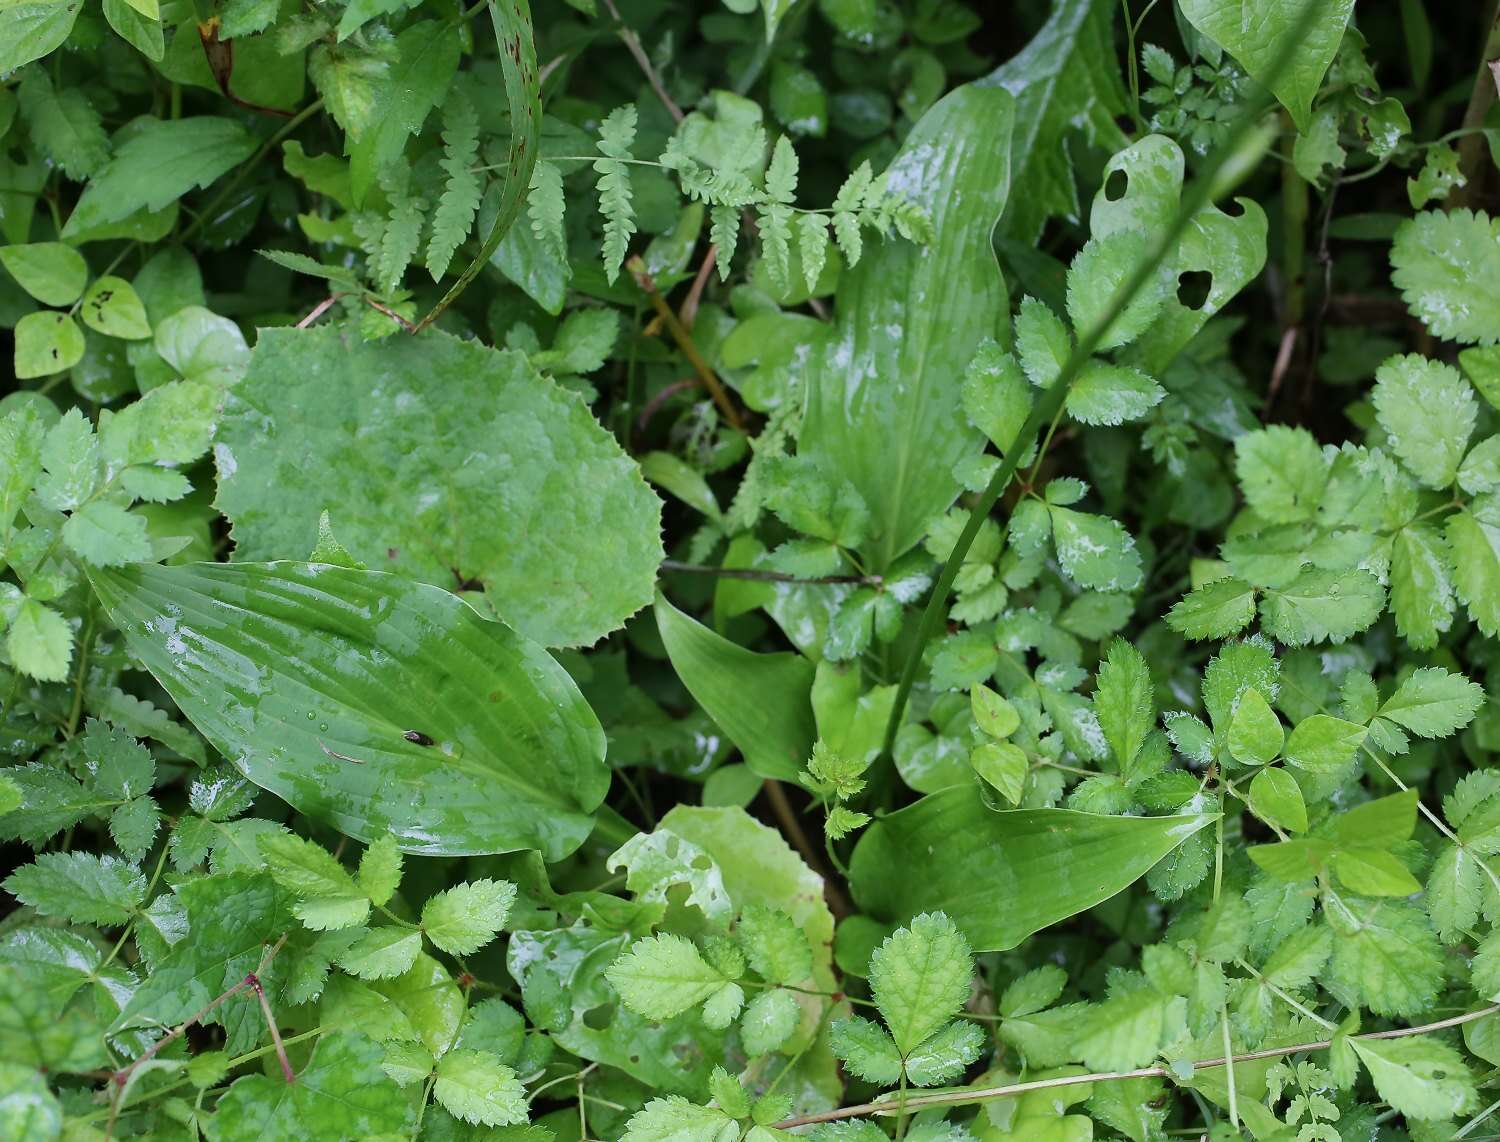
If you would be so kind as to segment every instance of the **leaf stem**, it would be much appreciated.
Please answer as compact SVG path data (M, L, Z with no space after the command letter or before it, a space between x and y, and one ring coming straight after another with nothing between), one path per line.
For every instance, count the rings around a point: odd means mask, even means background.
M730 425L742 431L745 426L744 419L729 397L727 392L692 340L691 336L657 289L654 280L640 256L636 255L627 261L626 266L684 355L693 367L702 384Z
M1065 1086L1140 1078L1174 1078L1174 1072L1167 1066L1152 1066L1130 1070L1092 1073L1029 1081L993 1087L958 1090L872 1102L783 1120L775 1125L778 1130L824 1122L882 1114L901 1113L937 1106L963 1105ZM1424 1025L1369 1033L1350 1037L1361 1040L1396 1039L1434 1032L1475 1021L1500 1011L1500 1004L1493 1004L1481 1009ZM1220 1067L1330 1048L1332 1038L1323 1040L1220 1057L1194 1063L1195 1070Z

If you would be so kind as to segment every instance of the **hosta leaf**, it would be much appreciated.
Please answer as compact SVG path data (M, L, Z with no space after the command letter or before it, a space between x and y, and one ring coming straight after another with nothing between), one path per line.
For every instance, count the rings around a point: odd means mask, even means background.
M999 811L988 810L973 787L958 787L930 795L870 826L856 847L851 865L851 882L860 904L875 917L898 922L927 910L941 910L955 922L977 951L1013 948L1030 934L1095 905L1133 882L1173 849L1212 821L1212 815L1198 814L1156 818L1103 816L1058 809Z
M814 673L813 663L795 652L755 653L733 643L689 617L658 594L655 607L657 626L674 669L691 694L741 750L749 767L762 777L795 781L812 749L816 729L810 700Z
M556 860L582 843L608 784L602 731L571 680L545 651L498 624L487 622L449 593L384 574L310 563L161 566L94 572L94 586L135 656L153 673L202 733L247 777L304 811L364 840L391 832L406 851L448 855L536 847Z
M990 333L1005 290L988 239L1007 197L1012 100L1004 90L969 86L950 93L928 111L912 130L886 175L889 193L910 198L929 212L936 236L925 247L903 240L884 241L841 277L835 322L813 354L808 375L807 405L799 449L854 485L873 515L873 534L867 547L873 571L881 571L920 540L930 520L948 507L961 490L952 466L978 450L978 432L960 430L962 378L978 344Z
M1127 142L1114 119L1126 111L1126 98L1115 62L1111 35L1115 6L1099 0L1064 0L1053 7L1047 22L1024 49L983 79L982 84L1003 87L1016 97L1015 127L1011 141L1011 163L1016 193L1007 204L1001 227L1005 236L1025 242L1035 241L1048 217L1078 217L1080 209L1067 143L1076 131L1091 145L1112 151Z
M1194 27L1230 53L1254 78L1267 83L1301 130L1308 126L1312 101L1337 51L1354 6L1354 0L1181 0L1181 12Z
M320 514L327 509L339 540L356 560L453 589L477 580L499 616L523 634L549 645L592 643L650 600L661 552L657 501L636 467L576 397L539 376L520 352L494 350L438 332L369 344L349 330L263 330L246 376L227 403L215 453L220 473L218 505L232 521L238 559L302 557L313 548Z

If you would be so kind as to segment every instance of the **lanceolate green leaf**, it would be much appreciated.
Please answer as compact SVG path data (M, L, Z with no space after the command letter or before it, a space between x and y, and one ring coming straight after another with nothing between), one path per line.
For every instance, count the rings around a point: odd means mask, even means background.
M931 108L913 129L888 172L888 192L914 201L928 210L936 233L927 246L893 240L882 242L841 278L834 328L813 351L800 450L854 485L872 512L871 563L877 573L918 541L930 520L951 505L961 488L951 468L980 447L980 434L966 427L961 400L963 374L981 340L994 332L1006 294L989 238L1007 198L1013 99L1002 89L967 86L954 91Z
M1312 100L1340 44L1354 6L1354 0L1180 0L1181 11L1195 28L1227 50L1254 77L1263 81L1276 72L1270 87L1301 130L1309 125ZM1281 57L1288 56L1286 64L1278 69Z
M499 624L488 622L448 592L383 574L313 563L146 566L95 572L92 584L134 653L212 744L247 777L305 812L365 841L392 832L405 851L448 855L539 848L550 861L582 844L609 783L601 728L566 673L541 648Z
M1024 242L1034 242L1049 217L1079 218L1080 210L1068 137L1077 130L1087 142L1112 152L1127 143L1114 118L1126 111L1125 94L1116 65L1111 23L1120 6L1111 0L1059 0L1046 23L1022 51L980 81L1009 91L1016 97L1015 126L1011 141L1011 169L1015 191L1005 208L1002 229L1007 237Z
M1104 901L1132 883L1177 846L1211 822L1213 815L1198 813L1167 817L1116 817L1056 809L997 811L988 809L973 786L961 786L930 795L872 825L856 847L851 864L851 884L862 907L880 919L898 923L924 911L942 911L954 920L980 952L1012 948L1031 934Z
M248 373L228 402L215 451L220 477L218 505L233 522L238 558L303 558L312 550L325 509L338 541L367 566L396 571L451 589L478 584L498 615L523 634L547 645L591 644L651 600L660 552L659 503L634 464L576 396L539 375L520 352L494 350L437 331L370 344L354 330L262 330Z
M748 765L763 777L794 781L811 751L816 732L811 701L814 668L811 662L795 652L754 653L726 639L686 615L658 594L655 606L657 625L674 668L691 694L740 749Z

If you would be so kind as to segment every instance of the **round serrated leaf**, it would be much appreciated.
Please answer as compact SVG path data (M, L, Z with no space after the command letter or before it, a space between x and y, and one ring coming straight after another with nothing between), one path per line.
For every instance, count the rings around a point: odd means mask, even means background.
M69 369L82 358L85 348L83 333L68 315L57 311L28 313L17 322L14 332L15 350L15 374L17 379L30 379L49 375Z
M57 306L69 305L79 297L87 281L88 267L82 255L70 246L58 241L0 247L0 262L23 289L34 298L46 305Z
M88 289L81 304L80 314L85 324L102 334L127 340L139 340L151 336L151 329L143 303L131 285L123 279L108 275L97 279Z
M1284 730L1275 712L1257 689L1249 688L1242 694L1230 721L1227 739L1228 752L1237 761L1245 765L1265 764L1275 758L1281 751L1285 738Z
M1249 801L1252 811L1263 820L1276 827L1295 833L1305 832L1308 824L1305 803L1300 786L1291 774L1281 768L1266 768L1252 780L1249 791Z

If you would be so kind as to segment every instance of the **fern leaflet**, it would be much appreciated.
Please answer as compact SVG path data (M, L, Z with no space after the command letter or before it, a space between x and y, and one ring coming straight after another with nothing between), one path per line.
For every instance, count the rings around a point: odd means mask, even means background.
M416 255L420 247L426 202L419 196L409 193L410 169L403 162L389 167L380 175L380 184L390 201L390 210L375 253L375 276L378 289L385 294L393 293L400 285L403 274Z
M624 260L630 238L636 231L632 200L632 188L627 165L623 160L630 159L636 131L637 113L633 106L627 105L613 110L600 126L599 148L601 155L593 164L593 168L600 176L597 183L600 200L599 206L604 219L603 259L607 280L611 283L615 282Z
M800 216L797 229L799 249L805 282L810 292L814 290L819 276L826 262L829 241L828 220L821 214L807 213Z
M728 279L730 269L730 265L737 246L741 219L740 211L737 207L715 205L710 212L711 219L710 240L718 247L717 264L721 282Z
M444 152L441 165L447 176L446 185L433 216L432 230L427 249L426 268L436 282L447 270L455 252L468 235L480 202L481 188L479 176L473 169L478 153L478 121L473 105L459 88L455 88L443 108L443 130Z
M550 162L538 160L533 169L527 203L528 215L533 233L544 245L551 249L560 261L566 261L566 237L564 228L565 202L562 175L558 168Z

